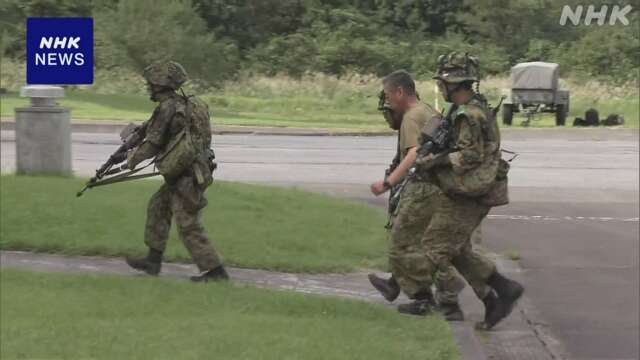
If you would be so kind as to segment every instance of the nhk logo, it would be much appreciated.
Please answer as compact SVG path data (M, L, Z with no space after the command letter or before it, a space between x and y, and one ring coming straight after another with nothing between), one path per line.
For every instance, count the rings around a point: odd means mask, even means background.
M93 18L27 18L27 84L93 84Z
M40 53L36 53L36 65L71 65L73 59L73 64L79 66L84 65L84 54L80 53L64 53L48 52L46 53L42 52ZM80 37L70 38L63 37L63 38L55 37L55 41L53 37L42 37L40 44L39 49L79 49L78 43L81 39Z

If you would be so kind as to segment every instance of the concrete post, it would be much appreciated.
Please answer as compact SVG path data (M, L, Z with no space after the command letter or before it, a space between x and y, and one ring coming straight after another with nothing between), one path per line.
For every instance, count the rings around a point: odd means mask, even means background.
M31 98L31 103L29 107L15 108L16 156L17 174L34 175L57 175L68 176L72 175L71 156L71 142L70 109L57 106L56 99L64 96L64 89L60 87L44 85L31 85L21 88L21 96Z

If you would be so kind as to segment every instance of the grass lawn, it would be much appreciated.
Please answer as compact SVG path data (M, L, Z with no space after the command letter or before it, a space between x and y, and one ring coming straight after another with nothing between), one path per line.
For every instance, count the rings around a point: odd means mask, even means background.
M266 99L255 97L235 95L222 96L206 95L202 97L209 104L214 124L221 125L314 128L338 128L372 130L386 130L386 124L375 108L376 104L373 99L370 111L364 111L347 104L334 103L328 99L301 96L295 97L281 97ZM77 91L66 92L65 98L59 100L60 105L71 108L73 119L140 121L148 119L152 112L155 104L145 96L137 95L108 95ZM28 106L28 99L21 98L15 92L0 96L1 108L1 116L14 117L14 108Z
M75 92L66 92L65 97L58 101L61 106L70 107L72 110L72 117L75 119L98 119L121 120L145 120L149 118L154 108L154 104L148 98L138 95L132 95L116 94L112 95L98 94L77 91ZM14 108L28 106L29 100L20 96L15 93L9 93L0 97L2 104L1 115L14 117Z
M298 272L345 272L364 267L384 268L386 264L386 234L383 228L386 218L383 211L363 204L301 191L214 181L206 194L210 205L204 210L203 222L211 240L228 265L243 267ZM153 180L122 183L89 190L79 199L74 195L84 184L85 179L48 177L2 176L0 180L0 248L84 255L118 256L147 253L143 238L147 201L159 187L161 182ZM174 225L166 254L168 260L190 261L190 257L177 236Z
M449 326L438 315L424 318L405 316L385 307L344 299L312 296L224 284L194 284L176 279L128 278L102 275L34 273L2 269L0 299L0 359L36 358L103 359L323 359L459 359Z
M378 99L355 92L351 95L331 98L321 96L259 93L252 95L234 93L224 94L205 94L201 97L208 103L212 111L214 125L231 125L312 128L338 128L368 130L387 130L386 124L376 109ZM96 94L82 91L68 91L65 98L60 100L61 105L72 108L73 119L114 120L130 121L135 120L146 120L152 112L154 105L146 96L121 94L115 95ZM571 126L575 117L584 117L584 112L591 107L597 108L602 119L612 112L625 115L625 127L639 128L638 109L640 105L638 96L599 100L586 97L574 96L571 100L571 109L566 121L566 126ZM13 92L0 97L1 105L1 116L14 117L14 108L27 105L28 101ZM542 114L536 116L530 127L555 127L555 119L553 114ZM514 114L514 127L518 127L526 117ZM502 123L501 112L498 116L498 122Z

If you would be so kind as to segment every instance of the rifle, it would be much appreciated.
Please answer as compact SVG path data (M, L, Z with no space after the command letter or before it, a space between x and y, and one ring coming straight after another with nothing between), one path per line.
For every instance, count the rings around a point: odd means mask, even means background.
M450 146L451 130L451 121L450 117L458 106L452 105L448 110L444 117L433 118L422 130L421 133L420 143L416 152L417 156L416 164L411 168L401 183L395 185L390 195L389 202L389 213L391 216L399 204L401 194L409 181L418 173L425 171L441 162L452 150ZM434 157L430 160L421 164L417 160L433 153Z
M87 190L94 187L122 181L126 178L130 180L139 178L153 176L148 174L133 176L129 176L143 169L141 168L132 170L132 171L107 179L101 180L106 176L117 174L127 169L127 165L113 167L127 160L127 152L139 145L145 138L148 121L138 126L132 123L128 125L121 131L120 136L123 143L108 159L96 172L95 176L88 181L83 189L78 192L75 196L79 197Z
M417 150L416 163L414 167L416 173L422 173L439 164L444 162L446 157L453 149L451 145L452 115L459 106L452 104L449 108L444 117L440 116L431 120L422 130L421 133L420 144ZM433 156L429 161L423 159L430 154Z
M389 197L388 202L388 211L389 219L384 228L391 229L391 218L397 207L398 203L396 200L394 203L394 196L397 192L402 190L399 183L390 189ZM389 167L385 171L384 180L386 181L387 179L399 165L401 161L400 144L400 135L398 132L397 146L397 150L395 155Z

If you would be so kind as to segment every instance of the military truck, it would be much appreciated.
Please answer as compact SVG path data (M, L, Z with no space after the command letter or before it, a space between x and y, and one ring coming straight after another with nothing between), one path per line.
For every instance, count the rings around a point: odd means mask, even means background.
M528 125L534 114L543 113L555 113L556 126L564 126L569 109L569 91L559 89L559 65L554 63L540 62L528 62L526 63L519 63L511 68L511 86L509 94L504 102L502 111L503 121L504 125L512 125L513 113L522 113L526 115L527 119L524 125Z

